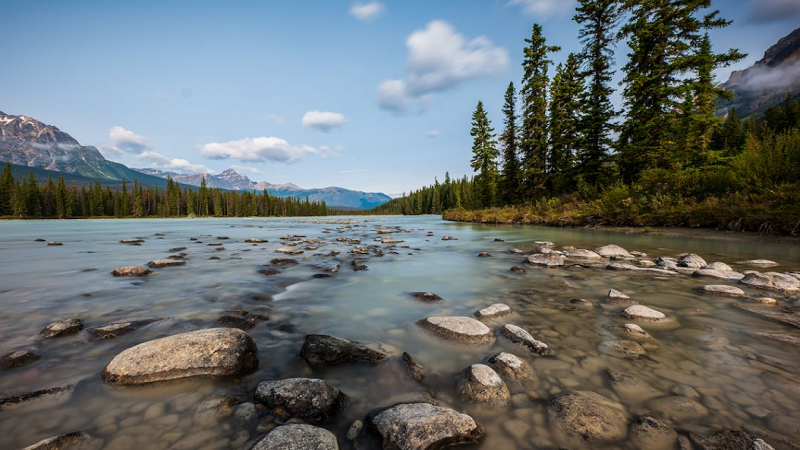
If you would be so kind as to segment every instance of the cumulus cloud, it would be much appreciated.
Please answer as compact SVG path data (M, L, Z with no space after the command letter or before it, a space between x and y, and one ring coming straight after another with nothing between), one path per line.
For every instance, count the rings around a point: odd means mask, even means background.
M800 1L796 0L752 0L749 2L750 12L747 17L747 21L751 23L761 24L785 20L795 20L800 19Z
M307 111L302 118L302 125L305 127L309 127L317 129L324 132L328 132L334 128L343 126L348 120L344 115L340 113L321 111L315 111Z
M431 21L424 29L415 31L407 38L406 42L409 52L405 79L387 80L381 83L378 89L378 103L381 108L398 113L408 112L412 107L424 108L432 93L448 90L464 82L484 76L500 75L507 70L509 62L508 52L504 49L493 45L491 41L482 35L469 41L445 21Z
M250 173L256 175L260 175L264 174L264 172L256 168L250 166L242 165L231 165L230 167L239 173L245 172Z
M530 15L541 17L548 17L568 13L574 10L576 5L575 0L512 0L507 4L521 6L524 12Z
M109 132L109 138L113 146L124 151L136 153L143 151L151 147L152 145L148 139L120 126L113 126Z
M99 151L106 157L120 157L131 153L136 160L153 168L164 170L180 171L190 173L209 173L213 171L204 165L194 164L187 160L182 158L171 158L155 151L152 142L147 138L137 134L120 126L114 126L109 131L109 139L112 145L110 146L100 146Z
M145 150L135 156L136 159L149 165L150 167L163 170L173 170L188 173L210 173L214 171L202 165L194 164L183 158L170 158L154 151L150 150Z
M211 159L236 159L247 162L262 162L269 161L290 164L298 161L308 154L323 154L330 151L323 147L318 149L313 147L303 145L299 146L291 145L285 140L275 137L257 137L255 138L248 138L220 143L213 142L201 145L201 155Z
M352 16L360 20L371 20L376 18L382 14L385 8L383 4L379 2L372 2L368 3L356 3L352 5L349 11Z

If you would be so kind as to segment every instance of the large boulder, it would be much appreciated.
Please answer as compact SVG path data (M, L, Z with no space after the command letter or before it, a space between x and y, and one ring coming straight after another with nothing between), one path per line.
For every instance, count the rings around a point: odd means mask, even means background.
M347 398L339 389L326 381L320 379L302 378L291 378L275 381L265 381L258 384L255 393L256 401L270 408L281 407L292 416L322 422L335 415L344 407Z
M306 336L300 355L305 360L310 364L315 366L340 364L345 363L364 363L373 364L387 359L390 355L383 345L378 343L365 344L347 339L326 335L311 334Z
M740 283L757 288L772 290L782 292L789 294L800 292L800 279L785 274L773 272L764 273L754 272L750 272L741 279Z
M602 257L609 258L632 259L633 257L627 250L619 246L614 244L610 244L596 248L593 251Z
M256 369L258 365L256 344L250 336L242 330L231 328L215 328L184 333L142 343L121 352L102 370L101 377L106 383L121 385L136 385L160 381L199 376L231 376L250 372Z
M443 317L431 317L418 321L417 324L424 329L446 339L461 343L474 344L487 343L492 341L494 337L490 329L478 320L469 317L461 316L445 316Z
M485 433L483 427L478 424L469 416L445 407L437 406L426 403L407 403L373 411L369 415L367 419L369 428L381 438L383 450L432 450L441 449L452 445L477 443L482 439Z
M548 267L548 268L553 267L563 266L566 258L565 256L555 253L536 253L531 255L527 258L525 262L530 265Z
M598 394L590 391L574 391L558 395L551 398L548 403L548 416L551 425L564 440L571 441L598 442L609 442L621 440L627 436L628 420L627 416L622 405Z
M551 352L548 345L543 342L537 340L529 333L523 329L515 325L507 324L501 328L501 335L512 342L528 349L533 355L540 356L546 356L551 354Z
M286 424L276 428L256 443L251 450L338 450L339 448L336 436L328 430L308 424Z
M503 406L508 404L510 400L510 393L508 388L497 373L489 366L482 364L473 364L462 371L458 378L458 390L463 400L479 403L487 404L493 406Z

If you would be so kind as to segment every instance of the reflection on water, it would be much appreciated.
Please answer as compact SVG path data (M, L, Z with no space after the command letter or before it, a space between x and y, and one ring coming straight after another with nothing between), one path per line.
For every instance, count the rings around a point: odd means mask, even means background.
M547 398L568 390L593 391L622 403L631 418L651 414L684 434L727 429L743 429L779 448L798 448L791 442L800 442L800 362L795 329L732 307L754 301L697 294L698 286L736 282L607 270L601 267L527 268L525 274L512 274L509 267L521 264L525 256L510 253L515 246L530 254L535 239L586 249L612 243L656 257L690 252L746 270L735 261L762 258L778 261L780 271L800 270L800 247L793 245L548 228L454 224L431 217L356 218L351 226L294 219L155 220L0 222L0 355L26 348L38 352L43 358L27 366L0 372L0 398L70 384L71 390L0 409L0 448L20 448L47 437L82 430L102 439L106 449L242 448L281 421L262 412L259 421L246 407L259 380L313 375L334 383L351 399L346 409L325 426L336 433L343 448L352 448L344 436L350 424L373 408L418 398L427 390L439 402L474 416L487 430L482 449L554 449L561 445L547 423ZM119 352L143 341L216 325L217 319L238 310L262 314L270 310L271 317L247 331L259 345L259 371L239 379L192 380L134 388L108 387L101 382L99 372ZM497 302L509 304L516 314L486 324L495 330L507 322L522 326L553 349L554 357L533 358L501 337L486 345L454 345L419 329L414 322L433 315L466 315ZM427 370L423 386L408 381L392 366L343 366L312 370L298 356L305 334L328 334L363 341L381 341L408 352ZM454 374L503 350L524 358L534 367L539 381L525 391L512 389L512 405L496 411L463 403L456 393ZM598 351L601 342L624 339L608 329L625 322L616 315L623 308L603 301L612 287L676 319L674 327L644 327L653 338L641 342L647 354L634 360ZM65 338L41 339L37 333L51 321L76 316L88 327L141 318L167 318L114 339L94 339L86 332ZM277 267L279 273L267 276L258 271L269 266L286 234L324 241L296 258L301 264ZM185 247L186 266L157 269L147 278L113 278L113 268L166 258L175 247ZM352 271L353 244L336 238L361 238L361 245L382 247L384 255L357 255L369 270ZM606 369L632 374L643 382L636 388L612 383ZM405 242L394 244L375 242L378 225L407 230L387 235ZM434 292L444 299L436 303L418 302L409 292ZM782 308L796 306L796 298L772 292ZM667 396L691 398L694 408L674 404ZM337 263L342 267L329 278L313 278ZM124 238L143 238L141 246L118 243ZM575 297L591 301L589 308L568 303ZM765 332L782 333L783 342L756 334ZM247 238L266 238L269 243L244 243ZM65 243L52 248L35 238ZM745 288L751 298L766 294ZM634 448L629 442L607 448ZM458 240L441 241L446 234ZM492 257L476 257L485 250Z

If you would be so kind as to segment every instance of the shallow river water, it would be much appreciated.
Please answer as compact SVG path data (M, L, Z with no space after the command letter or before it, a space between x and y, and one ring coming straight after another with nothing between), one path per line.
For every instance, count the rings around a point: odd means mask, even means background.
M356 217L347 227L333 219L247 219L32 221L0 221L0 355L26 349L36 351L43 358L23 367L0 371L0 398L68 385L67 391L0 407L0 449L19 449L51 436L82 430L101 440L105 449L244 449L281 421L263 410L257 422L238 413L235 403L250 404L258 381L314 376L332 382L350 398L345 410L323 425L337 435L341 449L354 448L345 436L351 423L376 408L419 397L426 390L437 402L473 416L487 431L480 449L635 448L628 440L605 446L564 442L552 431L547 412L547 398L571 390L592 391L621 403L630 419L649 414L685 435L732 429L743 430L779 449L800 449L800 330L736 308L736 304L756 305L754 298L766 296L779 300L776 308L797 308L798 298L777 292L760 291L725 280L607 270L605 264L594 267L537 268L522 264L537 240L553 241L556 251L566 246L590 249L611 243L648 254L647 259L697 253L708 262L721 261L741 272L748 270L787 272L800 270L800 245L757 241L627 234L607 231L449 223L434 217ZM159 383L142 387L114 387L104 384L99 373L118 352L146 341L183 332L216 327L218 318L239 310L271 316L247 331L258 345L259 370L243 377ZM299 356L305 335L315 333L389 345L411 354L427 373L419 385L386 366L343 365L322 370L309 367ZM499 336L487 345L454 344L422 330L414 323L429 316L467 316L496 302L508 304L515 314L486 324L495 331L507 322L520 326L551 347L554 357L534 357ZM492 409L462 401L456 391L455 374L501 351L513 353L532 364L538 380L524 389L511 388L512 402L506 407ZM623 339L609 329L626 322L617 315L623 307L605 301L612 288L676 319L671 326L643 326L653 337L643 344L647 354L631 359L600 352L602 342ZM72 336L44 339L38 334L49 322L78 316L87 328L133 319L152 318L165 319L114 339L93 339L86 330ZM300 264L278 267L279 273L267 277L258 271L269 267L284 234L322 240L296 258ZM112 269L164 258L175 247L185 247L186 266L160 268L146 278L112 277ZM380 246L384 255L356 255L369 269L352 271L353 245L336 238L361 238L361 246ZM628 373L643 380L645 387L633 392L614 388L605 369ZM706 284L737 285L746 291L748 298L711 297L696 290ZM702 405L689 411L661 400L670 396L688 397ZM779 267L767 269L740 266L734 262L761 258L777 261ZM388 237L404 241L393 246L374 241L379 227L395 229ZM328 278L314 278L321 263L338 263L342 268ZM436 303L418 302L409 292L434 292L444 299ZM577 308L570 299L586 298L593 306ZM142 238L141 246L119 243L125 238ZM247 238L266 238L269 243L245 244ZM524 267L527 273L511 273L511 266ZM782 341L757 334L780 333ZM36 238L64 243L50 247Z

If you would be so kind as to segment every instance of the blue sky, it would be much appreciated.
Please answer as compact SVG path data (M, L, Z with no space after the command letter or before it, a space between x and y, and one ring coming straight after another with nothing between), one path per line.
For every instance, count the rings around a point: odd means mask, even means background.
M30 116L64 130L85 145L95 145L110 159L134 167L156 167L179 172L220 171L231 167L257 181L292 182L306 188L334 185L395 195L432 183L435 176L471 174L470 117L478 100L483 101L498 132L502 125L500 110L506 85L521 79L522 48L534 22L542 24L549 43L563 47L553 58L558 63L580 48L570 0L320 1L279 2L135 1L45 1L5 2L0 8L3 56L0 74L0 110L10 114ZM732 69L744 69L762 57L765 50L800 24L800 0L716 0L713 6L735 24L711 35L716 49L737 48L749 54L747 59L717 74L723 82ZM621 44L617 55L623 59L627 49Z

